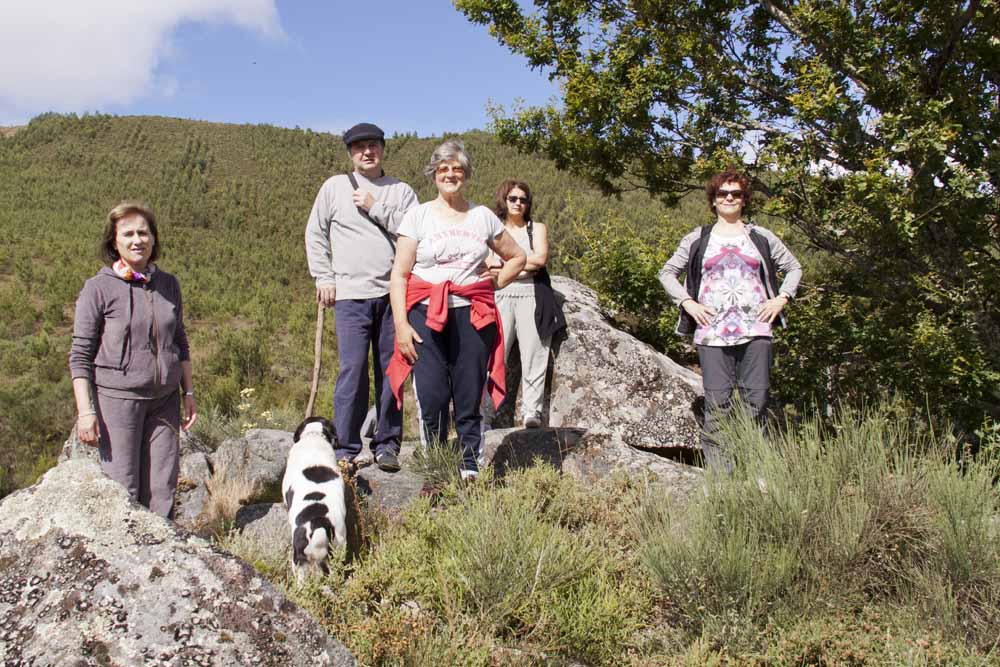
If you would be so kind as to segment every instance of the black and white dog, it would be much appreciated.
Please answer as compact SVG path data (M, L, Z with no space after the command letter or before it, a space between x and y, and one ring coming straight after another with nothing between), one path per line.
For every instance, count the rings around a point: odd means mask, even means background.
M336 437L333 424L325 418L311 417L301 422L294 434L282 483L282 491L292 533L292 564L300 585L310 569L328 572L327 559L333 543L342 548L346 545L346 510L344 481L337 467L335 456Z

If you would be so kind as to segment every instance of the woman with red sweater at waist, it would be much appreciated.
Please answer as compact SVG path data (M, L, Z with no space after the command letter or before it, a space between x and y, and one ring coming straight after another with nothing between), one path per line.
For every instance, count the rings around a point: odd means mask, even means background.
M470 159L460 141L448 140L437 147L424 171L439 191L436 199L408 210L399 228L396 255L390 283L390 299L395 323L397 348L387 373L396 396L400 401L403 381L411 368L426 443L442 443L448 438L449 404L454 403L455 424L462 452L462 478L477 476L481 426L480 403L485 385L498 404L504 390L502 333L492 292L509 284L525 267L525 255L490 208L473 204L464 198L464 188L473 171ZM491 249L506 261L498 275L489 278L483 264Z

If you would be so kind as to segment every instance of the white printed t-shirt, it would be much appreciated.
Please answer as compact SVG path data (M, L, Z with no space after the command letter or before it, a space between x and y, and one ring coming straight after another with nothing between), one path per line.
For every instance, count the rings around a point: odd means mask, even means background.
M488 243L504 232L503 222L487 207L470 205L470 209L462 220L452 222L440 218L432 201L411 208L407 211L398 229L398 234L418 241L416 261L411 273L428 282L436 284L447 281L460 286L472 284L480 280L479 275L490 250ZM449 294L449 308L470 305L469 300Z

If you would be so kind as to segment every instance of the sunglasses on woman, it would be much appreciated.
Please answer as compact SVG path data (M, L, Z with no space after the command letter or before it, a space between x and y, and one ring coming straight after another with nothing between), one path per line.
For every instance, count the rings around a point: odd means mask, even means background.
M527 205L529 203L529 199L526 197L524 197L509 195L506 199L508 203L514 204L519 202L523 205Z
M735 200L741 200L745 193L741 190L718 190L715 195L716 199L720 200L724 200L731 196Z

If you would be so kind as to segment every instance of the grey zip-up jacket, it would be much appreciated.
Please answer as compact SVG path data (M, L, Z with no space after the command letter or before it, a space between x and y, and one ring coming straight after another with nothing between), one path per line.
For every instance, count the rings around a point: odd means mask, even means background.
M712 225L697 228L683 238L675 252L658 273L658 277L668 295L677 306L690 297L697 302L701 279L702 263ZM761 264L760 276L768 297L773 298L779 294L786 294L790 299L795 297L802 275L802 269L800 263L775 234L769 230L747 222L745 230L764 260ZM685 309L681 308L675 333L683 335L692 335L698 325ZM778 269L786 275L779 287L777 280ZM778 321L781 327L788 326L783 312ZM678 277L682 273L686 275L684 286L679 282Z
M184 326L180 286L175 276L158 269L153 272L148 283L128 282L119 277L110 267L103 267L97 274L86 282L76 303L72 343L69 355L69 367L73 378L81 377L92 381L99 393L119 398L148 399L160 398L178 390L181 379L181 362L189 360L189 346Z

